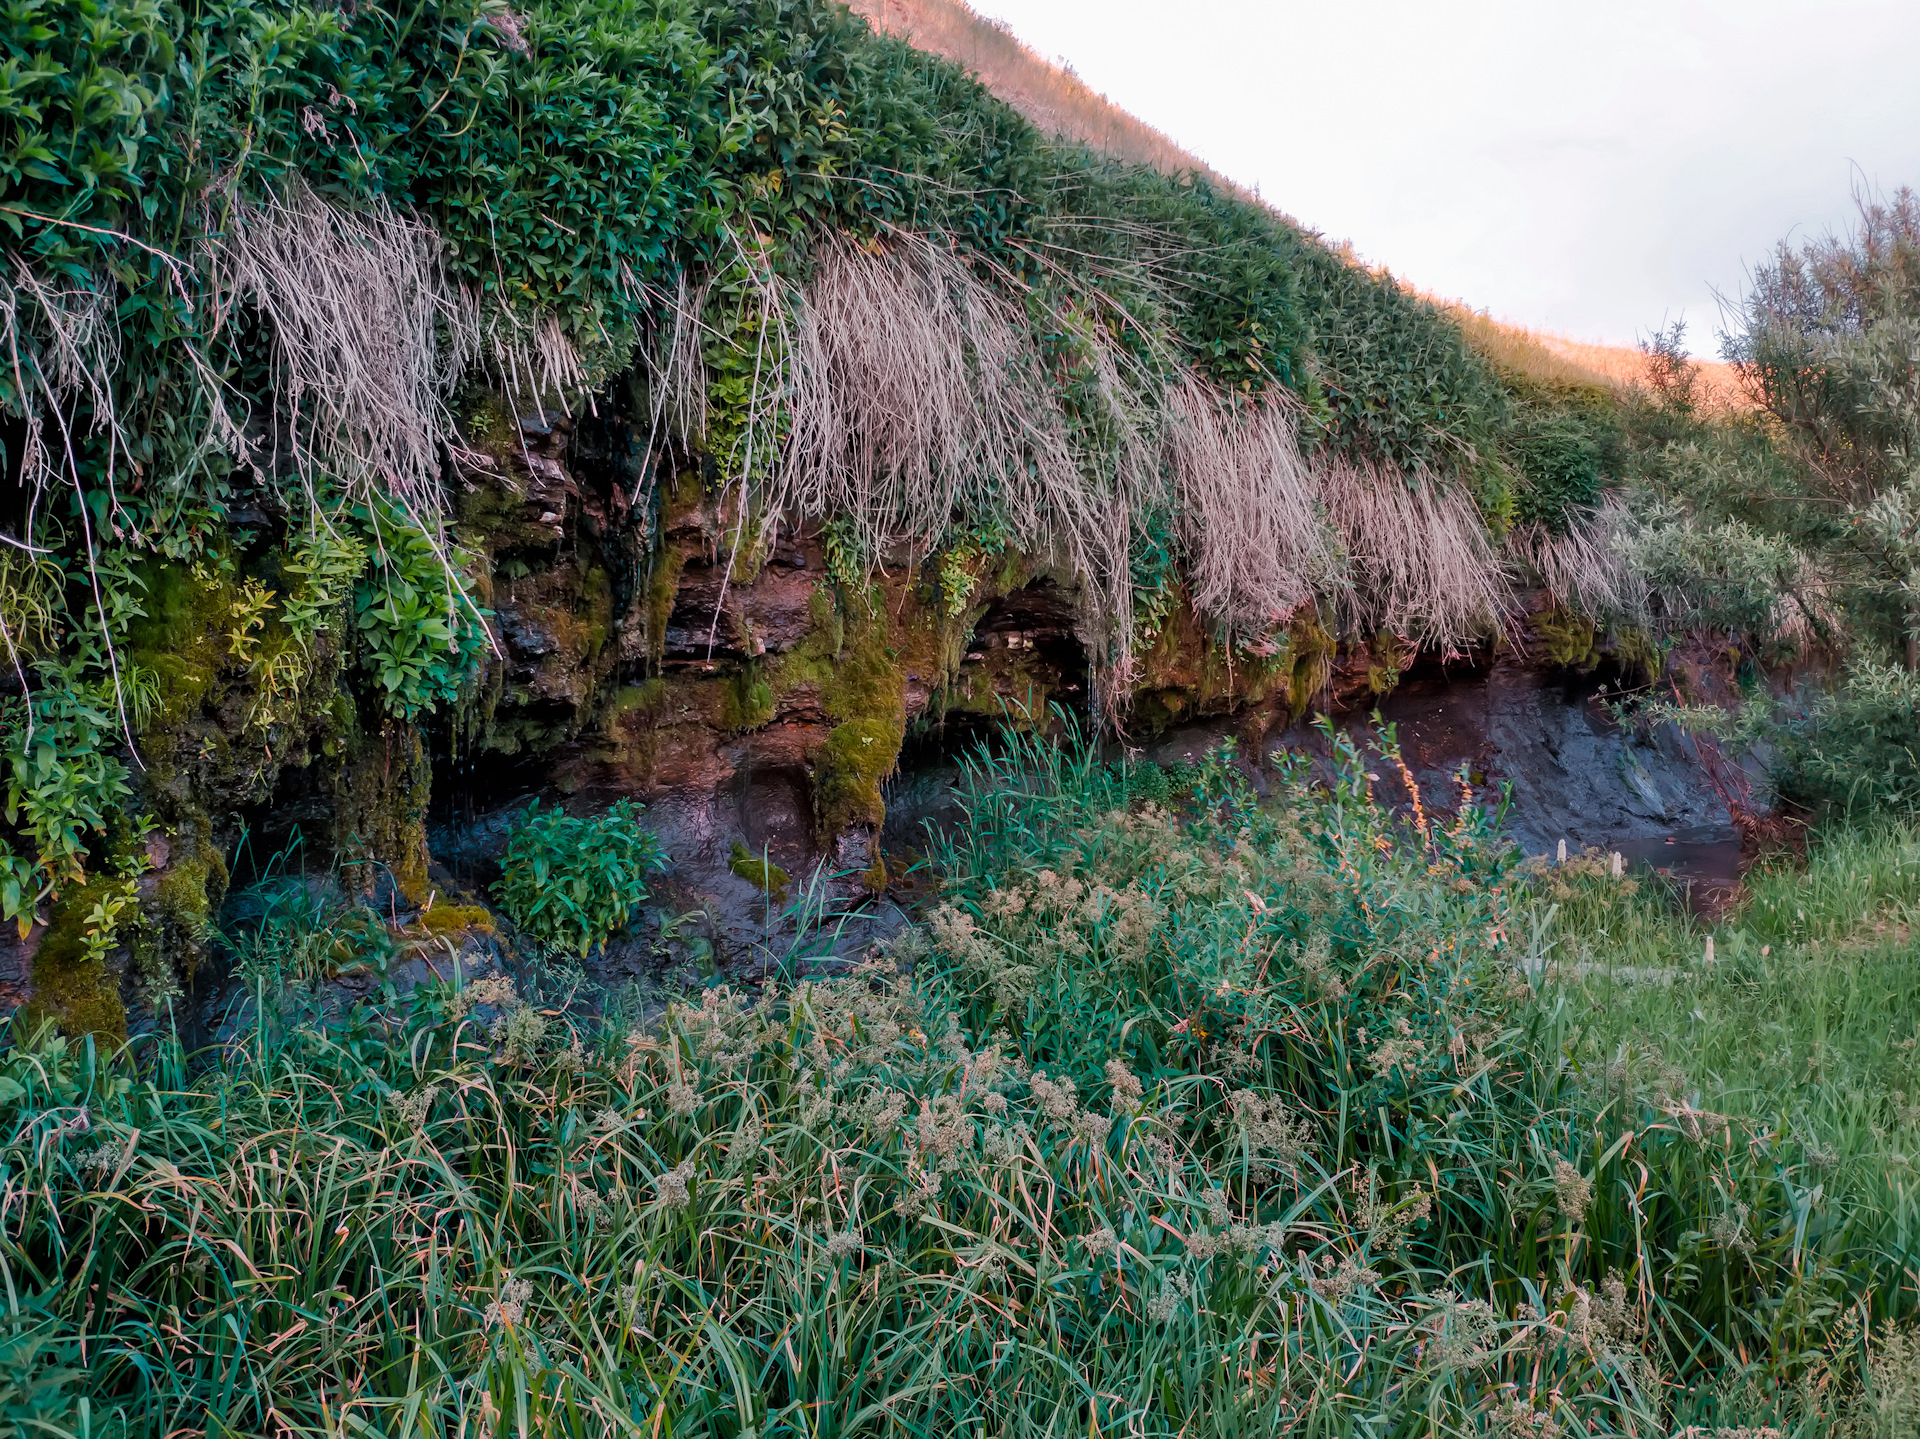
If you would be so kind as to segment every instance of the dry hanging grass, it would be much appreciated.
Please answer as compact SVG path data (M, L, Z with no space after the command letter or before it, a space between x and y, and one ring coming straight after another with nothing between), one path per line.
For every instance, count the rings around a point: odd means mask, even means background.
M380 201L354 215L331 206L295 179L284 196L259 203L235 201L227 231L213 242L207 269L214 279L221 318L236 306L252 307L271 324L279 390L287 405L296 468L309 485L317 474L335 478L365 493L385 492L420 514L437 512L442 447L455 433L445 399L481 345L477 304L450 291L439 264L440 241L430 227ZM517 368L552 367L536 333L527 346L524 366L509 337L504 349ZM501 351L497 330L487 338Z
M1182 540L1190 558L1190 584L1194 608L1235 632L1267 633L1334 576L1338 564L1311 476L1299 452L1293 420L1281 401L1272 398L1234 414L1200 379L1190 377L1170 389L1166 453Z
M977 278L951 250L905 236L897 246L866 248L835 236L825 242L814 276L798 300L789 399L791 421L785 459L774 482L773 510L798 517L848 516L868 555L903 546L924 553L959 519L997 518L1012 544L1080 576L1086 589L1086 615L1098 667L1111 676L1124 672L1131 613L1127 547L1135 513L1154 477L1153 447L1103 331L1089 325L1082 334L1102 453L1084 457L1028 318L1017 304Z
M1320 492L1347 545L1352 585L1342 604L1348 624L1363 631L1383 629L1451 649L1500 628L1513 603L1508 579L1470 498L1424 470L1410 479L1390 465L1329 458L1320 468Z
M649 454L663 435L689 448L704 439L707 402L706 372L700 334L707 287L690 285L684 272L680 273L671 294L649 285L637 287L658 317L651 333L635 351L635 358L646 372L649 403Z
M1505 541L1508 554L1518 567L1531 572L1556 601L1594 617L1615 613L1643 617L1649 606L1645 583L1628 562L1618 539L1627 515L1618 501L1609 496L1593 513L1570 525L1561 535L1538 523L1515 528Z
M543 410L551 407L570 414L583 403L591 408L591 379L578 352L553 313L545 313L530 323L521 319L504 303L484 307L472 289L461 287L462 305L496 381L509 402Z

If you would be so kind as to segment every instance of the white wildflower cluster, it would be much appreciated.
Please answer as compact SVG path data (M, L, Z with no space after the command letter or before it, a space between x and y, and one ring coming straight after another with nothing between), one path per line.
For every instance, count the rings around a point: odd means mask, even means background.
M483 1314L483 1323L487 1328L516 1326L524 1321L526 1307L532 1300L532 1286L530 1281L516 1278L509 1275L494 1299L489 1302Z
M1425 1042L1413 1035L1409 1021L1402 1017L1394 1019L1394 1033L1375 1048L1368 1058L1367 1064L1376 1077L1384 1077L1395 1069L1410 1066L1424 1054L1427 1047Z
M949 1094L921 1100L914 1130L922 1164L943 1174L956 1172L972 1153L975 1131L974 1119L966 1110L960 1096Z
M843 1106L841 1111L853 1127L867 1130L877 1142L890 1136L899 1128L913 1104L913 1097L902 1091L881 1085L874 1085Z
M836 979L802 983L791 994L793 1012L807 1019L814 1035L805 1047L811 1064L835 1084L843 1083L857 1070L890 1065L905 1072L926 1073L965 1061L966 1056L942 1047L960 1044L961 1036L952 1016L927 1014L924 999L914 992L909 978L899 972L891 956L863 962Z
M1228 1101L1236 1126L1257 1170L1279 1172L1290 1177L1297 1175L1300 1163L1307 1154L1310 1134L1306 1121L1295 1114L1279 1099L1243 1089L1232 1092Z
M726 984L705 991L697 1008L675 1004L669 1011L668 1028L687 1039L699 1061L721 1074L730 1076L742 1074L769 1040L773 996L767 992L751 1007Z
M472 980L460 989L452 1001L452 1011L456 1019L465 1017L477 1008L492 1008L503 1012L522 1003L510 979L501 975L485 975Z
M829 1257L837 1261L857 1256L862 1252L865 1240L858 1229L843 1229L828 1233L825 1242L825 1248Z
M1048 1119L1059 1125L1070 1123L1078 1108L1077 1089L1072 1079L1064 1076L1056 1080L1050 1078L1044 1070L1035 1070L1030 1081L1031 1095Z
M1105 1074L1111 1090L1111 1102L1115 1108L1131 1113L1137 1112L1141 1106L1144 1095L1144 1088L1140 1080L1129 1070L1124 1062L1116 1056L1108 1060L1105 1066Z
M1674 1099L1663 1106L1665 1112L1690 1142L1701 1145L1711 1142L1726 1134L1729 1128L1729 1121L1726 1116L1697 1108L1684 1099Z
M1515 1398L1506 1401L1488 1414L1488 1433L1491 1439L1561 1439L1564 1431L1548 1410L1536 1410L1531 1402Z
M1160 1288L1147 1305L1147 1314L1150 1321L1157 1325L1167 1324L1180 1313L1191 1298L1192 1292L1192 1281L1183 1274L1171 1273L1164 1277Z
M1554 1184L1557 1206L1561 1215L1571 1222L1577 1224L1583 1221L1592 1199L1593 1185L1590 1179L1582 1175L1579 1169L1566 1159L1560 1158L1555 1161Z
M695 1168L693 1159L687 1159L656 1177L653 1181L660 1204L669 1212L684 1208L690 1201L690 1182L694 1176Z
M409 1132L417 1132L423 1128L440 1093L439 1086L429 1085L406 1095L396 1093L389 1096L401 1125Z
M1576 1285L1560 1297L1563 1303L1570 1298L1563 1323L1563 1331L1567 1342L1596 1357L1621 1355L1631 1352L1644 1334L1644 1319L1621 1278L1616 1275L1607 1275L1597 1295Z
M1102 1226L1081 1237L1081 1243L1091 1258L1098 1260L1117 1254L1120 1242L1111 1226Z
M604 1229L613 1221L613 1210L605 1197L590 1183L576 1177L571 1182L572 1201L576 1213L590 1224Z
M547 1022L544 1016L530 1005L523 1004L503 1011L490 1025L490 1036L498 1047L502 1061L509 1064L526 1063L534 1058L547 1031Z
M1329 1003L1336 1003L1346 998L1348 992L1345 983L1334 969L1330 936L1325 931L1315 931L1299 953L1296 963L1308 991L1312 996Z
M908 1219L922 1218L935 1211L939 1195L938 1182L933 1176L922 1174L915 1184L904 1190L896 1199L893 1207L896 1213Z
M1751 1210L1745 1203L1734 1201L1709 1223L1708 1238L1722 1249L1749 1255L1754 1251L1754 1244L1748 1233Z
M1355 1255L1343 1255L1336 1260L1332 1254L1323 1254L1319 1262L1320 1274L1310 1280L1312 1291L1329 1305L1338 1306L1356 1292L1377 1286L1382 1278L1378 1271L1362 1265Z
M1474 1368L1489 1362L1496 1356L1491 1343L1499 1328L1498 1315L1489 1302L1477 1299L1463 1301L1449 1294L1441 1307L1433 1336L1428 1342L1423 1354L1424 1361L1437 1370L1450 1371Z
M1287 1237L1286 1225L1277 1222L1263 1225L1248 1225L1235 1220L1225 1191L1215 1186L1203 1196L1211 1228L1196 1227L1183 1241L1189 1257L1202 1261L1227 1253L1246 1259L1265 1251L1278 1251Z
M1055 1132L1067 1135L1074 1142L1095 1150L1103 1147L1112 1125L1112 1117L1082 1108L1074 1081L1067 1076L1051 1077L1043 1070L1035 1070L1028 1081L1032 1098Z
M489 1025L489 1035L498 1049L498 1059L507 1064L524 1064L536 1056L547 1029L546 1018L518 994L511 979L499 974L475 979L461 989L454 1001L454 1016L462 1019L477 1009L490 1008L496 1012Z
M1406 1200L1395 1201L1380 1193L1376 1175L1369 1174L1364 1192L1356 1184L1352 1192L1353 1222L1357 1231L1367 1234L1376 1252L1395 1252L1405 1244L1410 1230L1430 1217L1432 1212L1432 1196L1423 1190L1416 1189Z
M78 1165L79 1171L97 1184L105 1184L117 1170L128 1152L128 1147L124 1141L118 1138L108 1138L80 1159Z
M694 1082L690 1082L685 1074L679 1072L668 1084L664 1095L668 1108L676 1117L688 1118L699 1110L702 1101L697 1082L700 1076L696 1073L692 1077Z
M1032 1134L1025 1122L1017 1122L1010 1126L997 1124L989 1125L982 1138L982 1154L988 1164L996 1168L1005 1168L1028 1151L1032 1143Z
M1018 1008L1034 991L1039 972L1037 965L1013 956L996 938L979 928L972 916L951 905L941 905L929 918L928 931L933 943L948 956L962 973L984 979L1002 1008ZM991 896L993 918L1005 924L1025 911L1025 893L1017 890L998 890Z

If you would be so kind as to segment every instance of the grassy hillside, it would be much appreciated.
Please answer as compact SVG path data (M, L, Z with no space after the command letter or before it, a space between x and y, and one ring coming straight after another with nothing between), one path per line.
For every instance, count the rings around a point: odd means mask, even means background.
M1148 165L1168 175L1195 174L1250 203L1260 203L1252 194L1213 171L1204 162L1090 88L1074 74L1035 53L1004 27L980 16L961 0L855 0L852 8L878 27L961 66L1047 134L1063 137L1130 164ZM1491 319L1469 307L1442 301L1455 315L1472 344L1495 363L1550 385L1631 387L1644 381L1645 361L1639 349L1584 342ZM1703 365L1703 378L1724 404L1746 402L1730 366L1712 362Z
M0 434L11 482L0 502L0 914L16 923L32 992L0 1048L0 1422L21 1435L1191 1434L1892 1439L1916 1428L1913 944L1920 772L1920 383L1920 205L1909 194L1759 269L1736 349L1754 409L1721 408L1668 334L1637 389L1419 295L1225 187L1048 134L961 70L820 0L485 0L180 8L36 0L0 15ZM1421 796L1387 734L1363 752L1329 731L1330 769L1279 756L1263 799L1230 752L1167 771L1017 729L974 756L961 828L929 858L927 911L858 967L820 964L822 897L854 905L892 879L874 843L911 715L937 721L989 604L1018 592L1057 607L1090 726L1118 729L1182 668L1306 712L1343 647L1385 691L1411 651L1497 644L1524 621L1553 665L1606 675L1621 725L1675 722L1730 747L1767 741L1775 776L1826 828L1710 930L1599 854L1522 866L1484 789ZM630 802L595 810L579 777L635 791L668 744L750 754L764 740L839 873L791 874L739 845L729 877L794 906L795 949L745 993L716 971L672 994L591 987L579 959L621 936L701 964L691 903L630 934L670 859ZM424 820L438 763L467 782L547 773L573 805L519 810L489 893L462 896L430 868ZM232 963L246 990L199 1054L189 991ZM312 868L258 853L268 828L313 834ZM1773 834L1728 780L1733 817Z
M878 961L826 982L691 995L654 1022L584 1015L559 989L453 976L329 1026L268 1022L197 1074L164 1049L152 1068L41 1037L0 1059L8 1312L0 1333L0 1420L37 1434L275 1433L940 1435L976 1432L1367 1436L1791 1434L1797 1439L1896 1439L1920 1420L1920 1355L1909 1330L1920 1220L1904 1165L1915 1149L1913 947L1895 938L1920 906L1920 847L1905 828L1835 843L1707 933L1595 856L1517 871L1479 812L1396 821L1395 753L1345 753L1331 790L1295 775L1262 805L1229 764L1112 770L1040 743L979 765L938 908ZM321 927L300 941L364 942Z

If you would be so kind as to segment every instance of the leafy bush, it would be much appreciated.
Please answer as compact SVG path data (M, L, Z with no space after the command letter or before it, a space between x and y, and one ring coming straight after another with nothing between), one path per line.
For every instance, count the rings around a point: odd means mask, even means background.
M1782 788L1800 800L1846 813L1920 813L1920 674L1900 666L1863 659L1850 666L1835 690L1815 695L1801 717L1787 720L1782 748Z
M125 767L112 752L116 724L109 705L83 689L59 683L59 675L43 675L41 691L29 701L9 700L0 735L0 762L5 762L5 820L17 829L29 852L17 855L0 840L0 918L15 920L23 937L32 923L38 905L64 885L85 878L89 836L102 834L118 803L130 795Z
M1565 533L1571 523L1599 500L1601 488L1601 447L1589 430L1572 416L1547 414L1522 430L1510 444L1528 483L1518 496L1517 515L1522 522L1542 522L1556 533Z
M660 849L655 834L639 825L640 805L630 800L617 802L598 816L576 817L532 803L509 844L495 893L506 913L518 928L547 945L585 956L629 923L633 909L648 898L647 875L665 870L670 861Z
M431 538L396 505L357 507L353 516L368 536L364 547L372 563L354 591L354 604L363 651L363 664L376 681L389 714L408 720L456 701L463 684L475 674L486 650L484 617L466 591L468 558L444 538Z

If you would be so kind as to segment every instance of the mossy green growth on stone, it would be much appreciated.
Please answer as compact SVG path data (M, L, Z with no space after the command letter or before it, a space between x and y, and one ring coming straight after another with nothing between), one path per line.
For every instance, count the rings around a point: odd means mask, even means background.
M427 871L428 857L424 823L432 774L418 728L389 718L376 733L359 730L333 780L334 849L349 884L369 894L375 890L384 871L401 897L416 905L424 902L429 891Z
M741 841L737 840L732 843L729 868L732 873L771 896L783 895L789 884L789 877L786 871L762 855L753 854Z
M607 747L599 757L620 767L632 780L643 783L650 779L658 748L659 723L670 692L668 680L655 675L639 684L619 687L610 697L600 720L600 733Z
M722 728L730 733L738 734L760 729L772 720L776 712L776 702L772 687L756 665L749 664L729 679L723 697L720 720Z
M1314 695L1326 686L1331 675L1336 643L1331 635L1320 625L1316 616L1306 615L1295 620L1288 628L1286 652L1290 659L1287 694L1291 720L1297 722L1305 713Z
M1635 627L1626 627L1618 632L1608 650L1626 673L1639 675L1644 683L1651 683L1658 679L1666 667L1667 646L1646 630Z
M1534 616L1535 627L1546 644L1548 656L1555 665L1586 671L1593 669L1599 658L1598 628L1590 618L1562 607L1556 607Z
M155 558L138 566L143 615L132 622L128 634L129 662L155 677L159 701L143 730L171 729L197 714L214 688L230 647L227 627L234 605L235 587L209 569Z
M884 604L856 604L846 619L843 644L820 690L828 717L837 721L815 761L815 810L819 834L828 837L855 823L880 827L886 812L881 786L896 766L906 731L904 676L891 643L891 628Z
M866 824L878 828L886 818L882 785L896 765L903 738L901 731L886 720L868 719L845 722L832 729L816 762L815 801L819 830L826 835L834 834L852 824Z
M53 909L48 927L32 961L30 1016L22 1032L29 1031L41 1016L51 1018L64 1033L75 1036L92 1034L118 1041L127 1037L127 1017L118 982L103 956L89 955L89 919L98 904L128 882L108 875L67 889Z
M677 545L669 544L654 555L646 580L640 613L642 625L641 646L646 656L657 662L665 653L665 638L680 580L687 558L686 552Z
M1375 635L1368 645L1368 683L1370 691L1377 696L1386 695L1398 686L1405 668L1416 652L1415 648L1393 633L1383 630Z
M592 665L599 657L612 631L613 619L611 580L606 568L591 564L580 575L575 602L571 609L556 608L546 615L562 651L581 665Z

